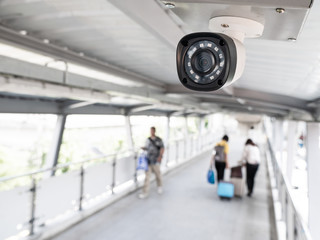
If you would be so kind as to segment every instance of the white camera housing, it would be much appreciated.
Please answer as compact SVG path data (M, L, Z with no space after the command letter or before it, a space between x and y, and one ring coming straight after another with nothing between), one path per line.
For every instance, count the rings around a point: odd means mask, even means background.
M253 20L236 17L216 17L209 20L209 29L216 33L194 33L187 35L180 40L177 49L177 68L180 81L187 88L198 91L213 91L229 85L241 77L244 70L246 56L243 41L245 37L258 37L262 35L264 25Z

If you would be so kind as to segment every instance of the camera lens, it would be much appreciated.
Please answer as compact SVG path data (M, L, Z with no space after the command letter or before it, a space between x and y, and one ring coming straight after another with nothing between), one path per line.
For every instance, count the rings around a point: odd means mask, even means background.
M209 84L213 82L218 80L225 67L225 60L224 53L218 45L211 41L205 40L195 42L187 49L185 58L184 59L184 63L185 73L189 76L190 80L198 84Z
M192 67L195 71L196 72L201 75L205 75L214 69L215 65L215 60L213 54L213 53L208 50L199 50L201 51L196 52L192 58L191 61Z

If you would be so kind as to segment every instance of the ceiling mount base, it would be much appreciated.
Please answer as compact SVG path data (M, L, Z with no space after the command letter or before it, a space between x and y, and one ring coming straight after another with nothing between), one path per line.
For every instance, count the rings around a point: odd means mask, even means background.
M250 19L240 17L226 16L218 16L220 17L215 17L210 19L209 22L209 28L212 32L221 33L225 34L238 40L243 43L245 37L246 38L256 38L261 36L263 32L265 26L261 23Z

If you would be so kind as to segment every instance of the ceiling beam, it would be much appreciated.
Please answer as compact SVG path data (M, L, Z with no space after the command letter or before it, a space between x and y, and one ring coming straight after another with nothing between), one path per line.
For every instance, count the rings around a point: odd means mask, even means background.
M218 90L213 92L201 92L189 89L185 87L181 84L168 84L165 86L165 90L167 94L188 94L192 95L197 94L208 94L216 96L228 96L229 94L225 93L227 92L221 89Z
M124 69L110 64L106 62L100 61L88 56L82 56L78 53L71 50L60 47L49 43L45 43L41 40L27 35L23 35L11 29L0 26L0 39L10 44L13 44L19 47L33 51L50 56L57 59L62 59L68 61L87 67L102 71L115 76L136 82L138 82L160 87L165 85L156 80L148 78L143 76L136 73L130 72Z
M260 102L252 101L248 101L242 102L245 100L240 100L240 102L236 99L228 99L228 101L224 101L220 99L216 99L204 98L202 99L202 103L211 103L218 104L220 107L229 106L240 108L244 109L255 108L270 110L284 114L288 114L289 112L289 110L287 108L275 107L272 103L270 107L269 105L271 104L264 104Z
M136 113L145 111L155 109L155 105L142 105L144 106L133 107L128 110L128 111L130 115Z
M175 50L177 45L180 40L185 34L181 28L177 24L170 16L166 10L161 6L159 2L155 1L135 0L136 1L128 0L110 0L110 2L123 12L130 17L139 24L156 37L163 40L166 44Z
M248 114L249 113L253 114L266 115L274 117L284 117L280 115L275 113L269 112L267 112L256 110L249 111L245 109L233 108L222 108L222 110L229 112L237 112L244 113Z
M268 107L264 107L251 105L243 105L238 103L234 103L226 102L225 103L221 102L219 105L221 109L237 109L242 110L249 113L255 110L259 111L261 113L265 112L266 113L272 113L284 116L286 116L290 113L288 110L284 109L277 109ZM209 102L203 102L206 103L211 103Z
M97 102L80 101L82 102L74 103L72 104L67 106L66 108L71 109L79 108L95 104Z
M279 6L279 1L277 0L273 0L263 1L263 5L262 1L242 0L197 0L196 2L199 4L207 3L216 4L234 5L235 4L240 5L255 6L259 6L264 5L262 6L269 7L275 7ZM300 1L283 1L281 4L282 7L299 8L310 8L311 5L313 1L311 0L302 0ZM196 1L194 0L175 0L172 2L183 3L193 3ZM164 1L162 2L166 2L168 1Z
M61 114L62 110L59 104L59 103L52 101L41 101L37 99L17 98L7 98L0 96L0 113L14 113L35 114Z
M252 90L249 89L235 88L234 98L235 97L251 100L254 101L261 101L266 102L280 106L286 106L287 108L301 110L308 112L310 110L307 105L307 101L289 96L282 95Z
M172 94L191 95L195 97L208 99L211 98L213 103L225 100L238 99L245 101L245 105L249 105L248 102L255 103L271 107L277 109L283 109L301 111L310 114L313 110L307 106L307 101L293 97L275 94L258 91L246 89L239 88L233 87L233 95L229 95L221 90L209 93L207 92L198 92L187 89L180 85L169 85L165 88L167 93Z
M65 97L74 96L76 91L71 91L71 89L82 89L89 92L86 94L81 93L79 100L102 102L102 100L109 102L108 94L123 94L123 96L130 96L130 98L134 98L142 100L146 103L153 104L165 103L172 104L187 108L192 107L201 108L199 99L192 96L182 96L174 97L165 94L163 89L161 88L146 86L125 86L88 77L71 73L68 73L67 81L63 84L63 71L42 66L7 57L0 56L0 73L3 73L3 77L0 76L0 91L5 89L10 92L15 93L44 96ZM91 94L90 98L85 98L83 97ZM67 96L63 94L67 92Z

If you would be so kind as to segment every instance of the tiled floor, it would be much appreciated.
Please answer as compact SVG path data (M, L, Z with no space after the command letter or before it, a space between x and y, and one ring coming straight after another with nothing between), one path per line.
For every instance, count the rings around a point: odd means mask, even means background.
M216 193L216 185L211 185L206 182L206 174L209 162L208 158L195 161L171 173L164 178L164 194L159 196L153 183L149 198L142 200L138 199L136 193L128 196L56 237L55 240L64 240L81 239L96 240L100 239L123 240L131 239L144 240L207 240L270 240L270 228L267 181L265 167L263 161L257 175L255 192L252 198L245 196L241 199L237 198L227 201L220 200ZM229 176L229 170L225 174Z

